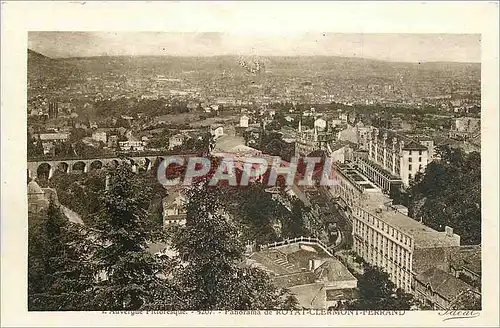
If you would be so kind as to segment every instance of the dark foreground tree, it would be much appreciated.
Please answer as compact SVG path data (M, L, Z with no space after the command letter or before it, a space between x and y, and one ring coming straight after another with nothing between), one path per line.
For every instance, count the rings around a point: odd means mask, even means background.
M464 292L457 297L455 301L451 304L450 308L453 310L474 310L478 311L482 309L482 303L480 294L478 294L474 292L469 290L469 291Z
M296 302L290 301L290 295L274 287L266 273L258 269L246 266L244 262L243 247L237 239L237 230L229 217L224 214L219 197L221 196L220 190L208 187L203 183L193 188L188 197L189 201L187 207L187 222L185 226L180 228L173 240L174 246L179 254L179 259L184 263L179 276L179 282L184 292L183 299L187 301L187 310L227 310L270 309L285 308L285 306L295 306Z
M364 273L358 281L359 298L347 307L351 309L364 310L409 310L413 303L413 299L411 295L398 288L395 287L394 283L389 280L389 275L379 267L376 267L366 264Z
M99 271L99 280L95 285L92 294L93 298L92 307L97 310L134 310L154 308L169 309L174 309L178 307L175 288L170 285L168 278L171 274L167 271L171 266L167 263L148 251L147 242L152 240L151 231L147 229L147 210L149 203L149 186L140 183L140 178L125 164L121 164L109 172L109 189L105 191L101 199L103 209L96 219L96 229L94 233L98 245L93 257Z
M285 238L294 238L303 236L308 235L304 225L304 216L306 209L303 203L297 198L290 198L291 208L291 213L287 216L283 217L282 222L283 222L282 235Z
M70 311L81 310L82 304L88 301L85 297L87 291L91 288L94 278L94 272L87 255L86 242L78 231L78 227L65 218L58 207L54 202L50 202L46 217L37 217L30 221L28 240L28 310L33 311Z
M410 190L412 200L410 206L412 216L416 219L422 219L423 223L439 231L444 231L445 226L451 226L457 234L461 236L461 243L467 245L481 244L481 157L479 151L466 154L463 150L447 147L439 147L437 152L441 159L431 162L426 168L424 174L418 174L415 181Z

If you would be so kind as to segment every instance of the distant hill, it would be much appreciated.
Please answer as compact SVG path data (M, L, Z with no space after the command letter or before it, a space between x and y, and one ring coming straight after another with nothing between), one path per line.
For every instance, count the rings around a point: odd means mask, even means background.
M28 49L28 61L45 60L50 60L52 59L48 57L32 50L30 49Z
M186 80L195 85L201 85L215 78L222 87L227 86L244 88L251 84L271 88L285 80L289 82L298 78L315 84L346 85L377 83L410 83L417 84L424 81L433 81L437 84L448 84L461 81L480 80L480 63L448 63L444 62L424 63L413 63L391 62L362 58L319 56L275 57L257 57L263 69L259 74L250 74L243 64L247 63L252 67L256 58L251 57L243 58L236 56L179 57L175 56L105 56L87 57L51 58L28 49L28 81L41 81L37 85L42 85L44 79L53 81L52 85L56 88L69 81L76 83L88 75L100 76L105 79L119 79L150 78L158 75L173 76Z
M35 89L42 87L44 90L56 88L62 85L66 85L70 76L74 76L78 71L76 67L72 64L60 59L54 59L29 49L27 51L27 63L28 85L29 85L28 92L29 96L32 96L31 91L38 93Z
M56 64L56 60L55 60L37 52L33 51L30 49L28 49L28 58L27 62L28 68L28 72L29 74L31 69L37 71L41 69L49 69Z

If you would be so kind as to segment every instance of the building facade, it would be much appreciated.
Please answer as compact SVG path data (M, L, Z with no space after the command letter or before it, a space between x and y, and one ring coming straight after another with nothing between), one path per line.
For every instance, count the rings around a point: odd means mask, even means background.
M124 141L118 142L119 146L121 150L129 151L143 151L145 147L143 141L134 141L128 140L130 141Z
M357 169L377 185L384 192L390 194L392 190L399 189L403 186L403 181L399 178L389 172L376 163L362 157L357 157L355 160Z
M368 263L383 268L388 274L397 287L412 293L412 285L414 276L420 273L430 265L431 267L437 265L432 261L446 261L446 255L431 256L452 247L460 246L460 237L453 233L453 229L446 227L445 232L438 232L407 216L391 206L389 198L385 198L388 202L378 196L373 199L368 199L359 205L354 205L352 212L353 222L353 250Z
M480 126L480 118L465 117L461 117L456 119L450 130L449 135L450 138L459 138L465 140L467 140L474 137L478 134L480 134L481 127Z
M240 121L239 126L244 128L248 128L249 121L249 117L245 115L244 115L240 117Z
M186 222L186 216L187 214L185 206L186 204L186 200L185 196L178 192L171 192L168 196L164 198L162 202L163 206L163 223L164 227L174 224L184 225Z
M97 131L92 133L92 139L96 141L106 143L107 141L107 136L106 132L102 131Z
M433 267L415 277L414 282L414 297L434 310L442 310L453 309L453 305L463 296L470 299L475 297L480 299L481 295L480 292L470 285L448 273L438 268Z
M417 173L424 171L429 161L429 152L427 147L415 141L395 134L391 131L376 129L375 127L369 136L368 159L379 165L385 170L394 175L402 180L404 186L409 186L409 182L414 178Z
M297 157L304 156L308 155L314 151L321 150L329 153L329 148L334 144L337 139L337 132L330 129L329 131L327 124L324 130L321 129L316 126L312 129L303 130L301 122L299 121L298 131L296 135L295 150L295 156Z

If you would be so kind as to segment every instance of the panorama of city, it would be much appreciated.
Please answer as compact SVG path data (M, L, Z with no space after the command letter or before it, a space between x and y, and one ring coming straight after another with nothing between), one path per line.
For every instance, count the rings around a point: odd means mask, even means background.
M187 311L222 311L227 314L252 313L267 310L308 313L376 311L382 314L410 310L481 310L481 66L480 61L416 59L403 60L360 56L324 55L330 49L348 46L349 35L341 39L344 44L329 43L321 55L278 55L247 52L202 53L199 46L224 48L223 36L174 33L127 34L98 32L30 32L28 36L27 135L28 263L28 311L147 311L153 313L177 313ZM396 35L393 39L423 47L418 38L430 38L437 45L467 40L472 53L480 48L479 35ZM149 55L145 41L165 38L180 40L185 54L171 53L159 42L151 42ZM390 52L392 47L381 42L378 50Z

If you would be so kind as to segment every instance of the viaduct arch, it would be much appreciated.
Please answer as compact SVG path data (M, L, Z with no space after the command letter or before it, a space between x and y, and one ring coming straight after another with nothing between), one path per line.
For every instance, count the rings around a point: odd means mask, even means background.
M91 170L99 170L108 165L117 165L121 162L127 162L131 164L134 172L141 170L149 171L157 160L162 160L165 156L140 156L136 157L118 158L119 157L111 158L74 159L66 160L29 161L27 163L27 171L29 179L44 176L50 179L57 170L67 173L85 173Z

